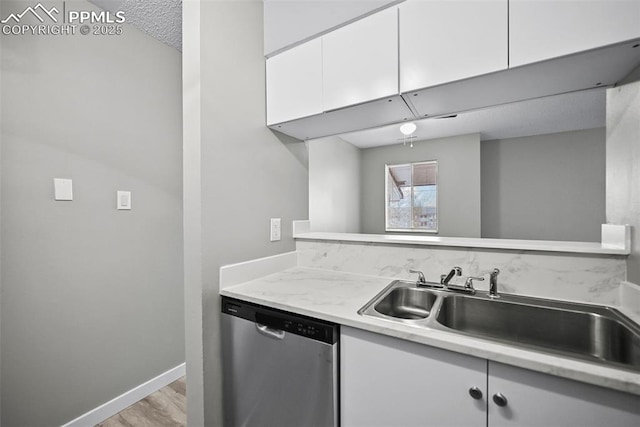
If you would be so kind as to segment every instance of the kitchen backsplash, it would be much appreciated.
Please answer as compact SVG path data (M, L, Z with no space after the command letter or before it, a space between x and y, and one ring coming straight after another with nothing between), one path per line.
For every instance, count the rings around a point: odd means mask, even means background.
M409 273L410 268L421 270L429 281L439 281L440 275L449 272L453 266L461 266L464 276L483 276L485 281L474 281L475 289L488 290L488 273L494 268L500 268L499 282L499 292L519 294L546 298L612 305L619 305L621 282L626 279L626 256L557 253L525 251L406 246L382 244L297 240L298 266L325 269L394 278L415 279L417 275Z

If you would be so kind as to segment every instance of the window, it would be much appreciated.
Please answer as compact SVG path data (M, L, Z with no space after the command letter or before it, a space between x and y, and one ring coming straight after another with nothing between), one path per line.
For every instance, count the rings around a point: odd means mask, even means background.
M385 166L386 184L386 212L386 231L438 232L437 209L437 161L425 161L423 162Z

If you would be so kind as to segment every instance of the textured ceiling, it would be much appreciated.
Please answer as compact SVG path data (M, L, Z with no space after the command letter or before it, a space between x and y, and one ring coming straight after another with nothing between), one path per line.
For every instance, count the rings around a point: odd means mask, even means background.
M479 133L482 140L500 139L604 127L606 120L605 106L606 102L606 88L597 88L502 105L495 107L460 113L454 118L434 118L415 121L417 128L414 141L474 133ZM357 147L364 148L402 143L404 138L399 129L400 124L387 126L339 135L343 139Z
M182 0L88 0L93 4L105 10L113 12L120 10L124 12L127 23L135 26L147 34L180 51L182 50Z

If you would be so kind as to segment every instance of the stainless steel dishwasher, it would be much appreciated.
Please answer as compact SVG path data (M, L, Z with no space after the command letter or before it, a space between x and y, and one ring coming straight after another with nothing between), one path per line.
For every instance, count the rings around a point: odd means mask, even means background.
M298 427L338 427L338 325L327 322L222 296L222 336L224 411L225 426Z

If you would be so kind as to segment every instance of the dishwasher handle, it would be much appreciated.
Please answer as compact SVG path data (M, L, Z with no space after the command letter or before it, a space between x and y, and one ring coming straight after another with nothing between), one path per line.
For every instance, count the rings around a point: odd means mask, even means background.
M271 328L267 326L256 323L255 324L257 329L259 333L270 338L280 340L284 339L285 335L285 331L277 329Z

